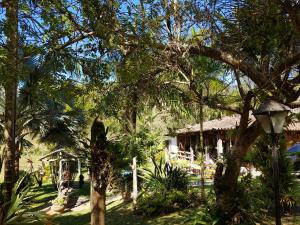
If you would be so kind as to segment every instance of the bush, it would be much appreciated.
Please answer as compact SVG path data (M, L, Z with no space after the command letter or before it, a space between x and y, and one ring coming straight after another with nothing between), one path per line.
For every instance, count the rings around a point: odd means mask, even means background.
M265 208L272 211L274 207L274 203L273 201L274 197L273 186L273 176L272 161L271 152L268 148L269 141L266 136L259 139L256 144L255 148L251 154L248 158L249 161L252 162L255 167L262 172L262 176L260 176L262 196L264 199L265 204ZM290 212L292 208L296 203L296 192L297 186L296 177L292 173L292 165L287 155L284 137L279 140L279 145L280 147L278 151L279 169L279 184L280 192L281 212L286 213Z
M184 192L176 190L171 190L169 191L164 193L159 191L148 193L144 193L138 198L137 203L137 212L144 215L151 216L160 214L169 213L180 209L189 205L189 201L188 196Z
M265 224L261 221L264 221L266 217L267 211L265 208L265 198L264 193L260 190L262 190L262 185L259 179L253 179L249 173L247 176L242 177L238 185L237 193L235 201L232 203L236 206L235 213L236 214L232 217L232 221L228 224L233 224L254 225L258 223Z
M266 217L266 212L264 209L264 203L261 199L261 184L258 179L252 179L249 174L241 179L239 183L235 200L231 203L234 207L235 214L225 223L228 225L240 224L247 225L254 225L258 223L262 225L265 224L261 221L264 221ZM215 194L211 190L207 199L209 200L205 207L200 209L195 213L190 218L187 222L194 222L195 225L211 225L216 224L221 225L225 224L220 222L224 220L222 220L216 210L216 203L214 200Z
M190 204L190 200L189 196L195 197L195 195L188 195L188 180L187 173L183 170L179 168L171 166L167 163L163 164L162 158L158 164L153 160L154 167L154 171L148 170L143 170L144 190L137 200L137 212L150 216L175 211Z
M35 212L31 211L30 206L29 198L28 193L29 195L31 185L28 181L29 174L25 174L24 176L19 178L14 187L12 193L11 199L9 202L5 202L1 205L0 210L0 225L7 225L20 224L24 225L31 224L49 224L49 221L45 214L39 211Z
M186 171L180 168L171 166L171 165L167 163L163 164L163 160L161 159L158 165L155 160L152 160L154 165L154 171L152 171L148 169L143 170L144 175L141 177L144 179L145 183L145 189L151 191L155 190L168 191L172 189L183 191L187 191L189 181L188 178Z

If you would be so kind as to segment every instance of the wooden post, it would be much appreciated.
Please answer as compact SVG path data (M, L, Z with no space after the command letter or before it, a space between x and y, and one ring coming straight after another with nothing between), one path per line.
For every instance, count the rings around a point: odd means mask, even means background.
M133 172L133 195L132 193L133 203L134 208L135 210L136 206L137 201L136 203L138 193L137 184L137 164L136 157L134 157L133 160L132 168Z
M68 160L67 162L68 164L68 169L67 173L68 171L67 175L68 177L67 176L68 180L68 190L70 186L70 162L72 161Z
M60 193L61 192L62 178L62 160L60 157L59 162L59 172L58 187L58 192Z

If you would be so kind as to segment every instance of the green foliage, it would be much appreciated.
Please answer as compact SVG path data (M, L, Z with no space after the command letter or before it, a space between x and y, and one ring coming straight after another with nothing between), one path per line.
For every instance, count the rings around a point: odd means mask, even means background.
M241 178L242 179L238 182L238 186L235 200L229 203L234 207L235 213L226 224L229 225L239 224L248 225L254 225L258 223L263 225L266 220L267 216L267 210L265 209L264 194L261 190L261 183L259 179L252 179L250 175L246 176ZM202 208L191 217L188 221L194 221L194 224L197 225L203 224L204 225L217 224L223 225L221 215L217 212L216 207L215 194L212 190L211 192L209 192L207 197L208 201L204 208Z
M265 204L266 204L266 209L272 210L274 202L272 200L274 199L273 184L273 178L272 159L271 152L268 147L270 140L265 136L258 140L253 150L248 159L253 163L256 168L262 172L262 176L260 177L262 186L262 190ZM290 160L287 156L287 153L285 144L285 140L282 136L279 142L279 148L278 152L279 158L279 183L280 195L281 209L282 213L286 213L291 211L292 207L296 204L296 190L297 186L296 177L292 173L292 165Z
M159 163L158 163L154 160L152 160L154 165L154 171L153 171L149 169L144 169L144 173L143 177L145 181L145 188L147 191L151 191L158 190L165 192L166 191L170 191L171 189L176 190L183 191L187 191L188 185L188 180L187 173L182 169L177 167L173 167L173 166L167 163L164 164L162 158L161 158Z
M262 190L262 185L258 179L252 179L251 174L247 174L249 175L244 176L238 184L238 187L235 201L233 202L235 209L235 214L232 218L231 224L235 224L254 225L259 222L263 224L261 221L263 221L266 219L267 211L265 207L266 206L264 200L264 193L260 190Z
M146 163L150 156L152 156L163 149L164 146L160 135L158 132L151 131L150 129L141 127L136 133L128 134L124 135L118 143L119 143L119 147L123 154L128 160L132 160L133 157L137 157L137 158L139 165Z
M161 213L166 213L174 211L187 206L190 204L190 199L188 193L188 178L186 172L179 168L173 167L167 163L163 163L162 158L158 164L153 160L154 167L154 171L148 169L144 169L142 177L144 181L143 187L144 189L142 193L139 197L137 203L138 212L148 215L155 215ZM195 194L189 195L195 197Z
M32 212L30 211L28 195L29 194L31 183L24 184L25 180L26 180L28 175L25 175L17 181L13 189L12 196L10 202L3 203L0 209L0 225L12 225L25 224L23 225L32 224L39 224L43 225L45 224L49 224L47 217L40 212Z
M218 219L217 217L210 208L211 207L204 207L206 208L202 208L194 212L192 216L185 221L188 222L194 222L191 224L196 225L215 225L218 223Z
M63 206L65 204L65 200L64 196L60 195L59 195L51 202L54 204Z
M174 189L170 190L166 193L162 192L158 189L157 191L153 192L147 192L143 193L143 195L139 197L137 203L137 207L138 213L141 213L148 216L151 216L159 214L169 213L174 211L179 210L189 205L189 200L187 194L181 191Z

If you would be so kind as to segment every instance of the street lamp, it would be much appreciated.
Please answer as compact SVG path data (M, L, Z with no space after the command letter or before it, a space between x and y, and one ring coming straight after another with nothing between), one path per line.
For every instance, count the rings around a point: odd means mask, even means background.
M284 122L285 124L286 117L290 109L289 107L273 100L267 100L261 104L257 110L253 113L256 118L259 122L266 133L271 135L272 141L271 149L272 151L273 177L274 187L275 209L276 225L281 225L280 207L279 192L279 178L278 155L278 145L277 147L278 134L282 133Z

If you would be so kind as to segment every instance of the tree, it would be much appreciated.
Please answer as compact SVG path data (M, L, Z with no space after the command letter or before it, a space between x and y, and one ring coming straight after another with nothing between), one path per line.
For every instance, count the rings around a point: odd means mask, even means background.
M106 138L107 130L102 122L97 121L97 117L93 123L91 130L91 200L91 225L105 225L106 207L106 190L109 180L111 173L110 154L108 151L108 144Z
M211 32L207 36L203 35L202 39L208 38L210 41L205 43L196 39L192 41L192 45L182 49L182 52L188 52L192 55L202 55L229 65L234 70L240 71L243 75L251 79L256 88L245 90L240 86L241 96L243 100L242 108L235 110L240 111L241 115L240 124L233 149L228 157L226 167L222 164L218 165L215 178L215 189L217 200L218 211L222 217L222 221L230 219L233 214L234 207L231 203L235 196L237 185L237 181L242 160L250 147L261 133L261 129L256 122L248 126L249 112L252 108L251 102L254 97L261 101L267 96L271 96L276 99L291 105L299 97L300 91L297 87L297 79L300 77L296 66L299 65L300 55L297 49L297 44L291 40L299 37L296 32L293 20L280 6L271 2L255 1L245 1L241 2L235 1L228 3L221 1L216 1L213 8L208 7L207 10L212 19L211 22ZM222 8L231 6L234 10L223 14ZM239 74L235 74L238 84L240 79ZM203 12L199 6L197 13ZM198 22L206 20L201 18Z
M14 184L15 176L14 168L15 152L15 140L16 118L16 105L17 91L18 69L18 0L12 0L14 1L5 2L6 14L6 18L5 31L7 39L6 47L9 49L7 52L6 62L4 68L4 73L6 77L4 84L5 96L5 138L6 142L4 170L5 195L5 199L8 201L11 197Z
M6 195L7 201L10 197L12 188L15 181L15 177L14 167L16 147L16 127L17 89L19 86L19 79L21 76L21 69L25 60L34 55L41 54L46 57L54 57L64 64L61 68L56 67L63 65L60 63L52 64L53 68L57 69L55 75L64 70L70 70L75 67L70 67L70 45L71 45L85 38L85 34L81 35L74 24L68 23L69 19L62 13L57 5L49 1L2 1L0 4L5 10L1 10L1 13L5 12L6 15L1 15L0 26L5 28L1 30L1 61L4 61L1 73L1 85L3 85L5 93L5 110L4 114L5 130L5 141L8 145L5 149L5 175ZM63 2L62 6L69 8L70 6L69 2Z
M298 14L299 8L299 3L291 3L287 1L221 1L187 1L183 3L176 1L166 1L162 4L156 4L148 3L149 13L152 17L145 21L145 26L154 33L150 39L133 40L128 46L132 48L147 47L156 49L170 56L168 62L175 62L178 56L192 57L197 56L203 56L222 63L231 69L238 85L242 101L237 105L225 105L216 98L212 105L217 108L229 110L242 115L233 148L225 164L219 164L216 171L215 182L215 190L217 197L217 207L223 222L230 219L234 212L234 207L231 203L235 196L237 188L237 181L242 160L249 148L263 131L256 122L249 126L248 122L250 111L255 105L254 99L261 103L268 96L294 107L300 94L299 85L299 65L300 55L298 46L299 32L299 18ZM242 84L241 79L251 79L250 85L245 88ZM198 34L191 38L192 30ZM180 30L180 38L174 34ZM177 17L179 8L181 17ZM159 25L154 28L153 23ZM176 27L181 29L171 29Z

